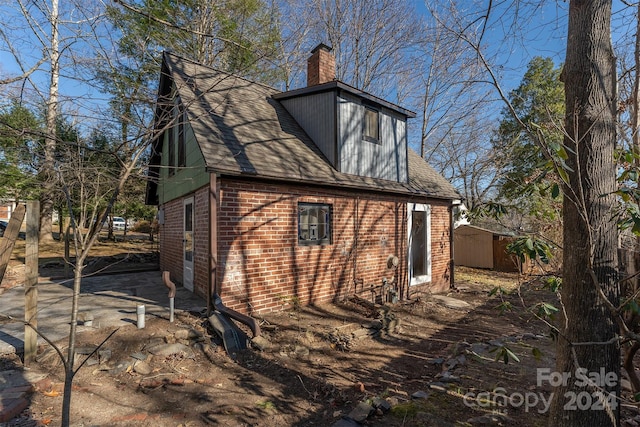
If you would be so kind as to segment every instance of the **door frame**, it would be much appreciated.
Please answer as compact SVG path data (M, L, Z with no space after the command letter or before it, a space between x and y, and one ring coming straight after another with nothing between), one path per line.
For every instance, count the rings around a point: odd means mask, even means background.
M429 204L417 203L408 203L407 208L407 230L408 242L407 249L408 257L407 255L408 270L410 281L410 286L418 285L431 282L432 278L432 264L431 241L431 207ZM423 254L427 271L425 275L414 276L413 271L413 230L413 211L419 211L426 212L425 218L424 237L426 244Z
M183 199L182 209L183 217L183 228L182 226L183 238L182 258L183 264L183 286L188 290L192 292L194 291L194 232L195 219L194 216L195 211L194 206L194 196ZM189 224L187 223L188 219L186 210L188 205L191 205L190 222L191 220L190 230L187 230ZM190 261L188 258L188 249L190 249Z

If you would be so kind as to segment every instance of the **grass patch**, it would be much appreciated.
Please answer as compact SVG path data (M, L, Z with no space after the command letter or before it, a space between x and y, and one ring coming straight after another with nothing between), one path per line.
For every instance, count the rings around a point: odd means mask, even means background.
M480 269L457 266L455 269L455 277L457 285L461 285L476 286L483 290L489 291L499 286L507 291L515 290L519 284L519 275L516 273L499 272L491 270Z
M391 414L395 417L399 419L414 419L419 412L424 412L428 406L426 401L417 401L411 400L394 406L391 410Z

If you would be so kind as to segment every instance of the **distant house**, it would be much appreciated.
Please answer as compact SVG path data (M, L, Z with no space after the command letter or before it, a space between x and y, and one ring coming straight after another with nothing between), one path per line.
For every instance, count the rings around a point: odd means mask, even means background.
M11 218L11 216L17 205L16 201L10 200L0 200L0 220L7 221Z
M406 121L416 114L335 80L334 59L328 47L319 44L308 61L308 87L284 92L165 53L163 59L155 121L156 136L149 166L150 182L147 189L147 203L159 206L161 269L170 271L172 279L209 300L216 292L228 307L247 313L277 310L288 300L306 304L330 301L355 292L382 297L391 289L398 298L406 298L416 291L441 291L450 288L452 262L452 207L460 194L407 145Z

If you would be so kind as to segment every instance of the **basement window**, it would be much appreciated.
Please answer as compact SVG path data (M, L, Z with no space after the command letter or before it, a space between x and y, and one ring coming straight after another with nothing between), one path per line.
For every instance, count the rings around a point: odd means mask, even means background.
M376 109L365 105L364 119L363 124L363 139L367 141L372 142L379 143L379 111Z
M304 203L298 203L298 243L301 245L326 245L331 244L331 205L326 204Z

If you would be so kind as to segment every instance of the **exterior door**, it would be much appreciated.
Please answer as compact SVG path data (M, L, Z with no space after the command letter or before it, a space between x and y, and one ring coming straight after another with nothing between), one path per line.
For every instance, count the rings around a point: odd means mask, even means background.
M194 223L193 212L194 200L192 197L184 200L183 207L184 220L183 235L183 286L187 289L193 292L194 287L193 283L194 273L193 261L194 257L194 246L193 235Z
M418 204L410 203L408 206L408 220L409 240L408 244L409 254L408 258L410 279L410 285L416 285L429 282L431 281L431 265L430 206L425 204Z

